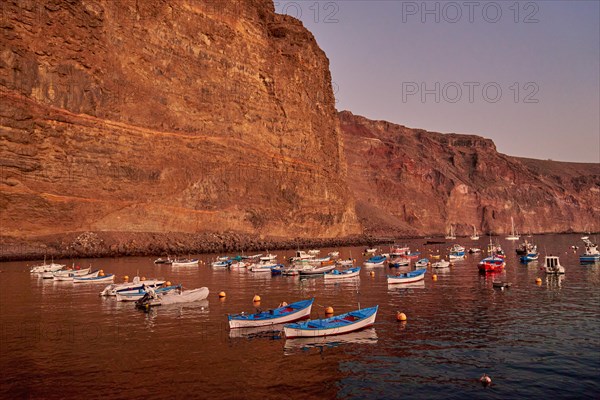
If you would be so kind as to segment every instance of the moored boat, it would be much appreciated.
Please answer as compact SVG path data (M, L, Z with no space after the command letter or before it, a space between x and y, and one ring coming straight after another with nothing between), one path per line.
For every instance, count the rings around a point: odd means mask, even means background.
M388 266L391 268L397 268L410 265L410 259L405 256L401 256L403 257L397 257L389 261Z
M470 239L474 241L479 240L479 234L478 236L476 228L477 227L473 226L473 235L470 236Z
M47 264L44 260L44 263L40 265L33 266L29 269L31 273L36 273L41 274L50 272L50 273L58 271L65 267L66 265L54 263L54 262Z
M274 309L252 314L239 313L241 314L228 315L229 326L231 329L266 326L296 321L310 316L312 305L315 299L304 300L284 305Z
M299 271L300 276L307 275L319 275L324 274L333 270L336 268L336 264L330 264L332 265L327 265L319 267L315 267L311 269L306 269Z
M372 326L375 321L378 309L378 306L372 307L353 311L328 318L323 319L309 320L304 322L288 324L284 325L284 333L286 338L330 336L335 335L353 332Z
M333 280L351 278L359 276L361 268L362 267L353 267L355 268L351 268L344 270L339 270L335 269L325 274L324 276L326 280Z
M442 260L436 262L431 265L432 268L434 269L438 269L449 268L450 264L450 262L446 260L442 259Z
M402 256L406 255L410 253L410 247L403 245L392 245L390 249L390 256L395 257Z
M496 272L501 272L505 266L505 262L504 258L497 257L495 256L485 258L478 263L478 268L481 273Z
M579 259L581 264L588 264L595 263L600 261L600 252L598 249L598 245L593 243L588 239L584 240L585 246L585 250L584 254L580 255Z
M560 263L559 257L550 255L545 257L544 267L546 274L551 274L558 275L565 274L565 269Z
M154 264L171 264L172 262L172 261L169 256L165 259L164 259L160 257L158 259L154 260Z
M173 290L161 293L149 288L144 296L137 300L136 301L136 307L146 309L155 306L165 305L194 302L204 300L208 297L209 289L205 287L188 290L182 290L181 285L177 290Z
M96 274L96 276L90 276L74 277L73 280L74 283L103 283L107 282L114 281L116 275L112 274L106 274L108 275L100 274L101 275ZM94 274L89 274L92 275Z
M382 266L386 260L386 257L382 256L374 256L370 258L364 263L364 267L369 267Z
M127 282L115 284L111 284L105 287L100 293L101 296L115 296L119 292L131 290L136 291L141 289L145 286L155 288L165 283L165 281L156 279L143 280L138 276L134 277L132 282Z
M504 239L512 241L519 240L520 238L520 236L519 235L515 233L514 220L512 216L511 219L511 234Z
M146 294L148 287L143 287L137 290L133 290L121 291L116 293L116 297L117 301L123 301L128 302L135 301L141 298ZM158 294L161 294L169 291L177 289L181 287L181 285L177 285L175 286L166 286L160 287L156 289L152 289Z
M422 268L426 268L429 264L429 259L425 258L418 260L415 264L415 268L419 268L418 269Z
M181 259L179 260L173 260L172 264L170 264L174 267L179 267L194 266L198 266L198 259Z
M462 245L455 244L451 247L449 255L450 260L451 259L463 259L465 256L465 249Z
M416 282L424 279L425 274L427 270L425 268L405 273L393 275L387 275L387 284L402 284Z
M538 260L539 255L540 254L535 251L527 254L523 255L520 257L520 261L523 263L527 263Z

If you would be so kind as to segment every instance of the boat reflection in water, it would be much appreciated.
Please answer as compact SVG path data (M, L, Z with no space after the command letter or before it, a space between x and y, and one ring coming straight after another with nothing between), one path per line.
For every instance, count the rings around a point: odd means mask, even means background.
M563 282L565 278L565 275L546 275L546 287L550 290L557 289L561 289Z
M252 339L261 338L277 339L281 339L283 335L283 326L286 324L278 324L255 327L229 329L229 336L231 339L240 338Z
M330 336L319 337L286 339L284 347L284 355L291 355L309 350L313 348L318 348L321 352L327 348L334 348L341 345L352 344L377 344L378 338L375 328L369 328L367 329L346 334Z

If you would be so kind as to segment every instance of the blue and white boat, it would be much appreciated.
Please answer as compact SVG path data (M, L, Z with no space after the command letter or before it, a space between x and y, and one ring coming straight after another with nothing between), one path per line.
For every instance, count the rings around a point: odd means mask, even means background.
M427 269L417 269L419 270L412 271L405 273L393 275L387 275L387 284L400 284L416 282L420 280L423 280Z
M143 287L137 290L132 290L117 292L116 297L117 301L136 301L141 298L146 294L146 287ZM154 290L157 295L166 293L173 290L181 288L181 285L172 286L160 287Z
M364 263L364 266L367 267L383 266L384 262L386 261L386 257L378 255L370 258Z
M211 264L212 267L219 268L228 268L231 266L232 262L232 260L231 259L227 259L225 260L219 260L212 263Z
M538 260L539 256L539 253L535 252L529 252L529 253L520 257L520 261L523 263L526 263Z
M229 327L232 329L254 327L267 326L296 321L310 316L312 305L315 298L304 300L289 304L270 310L252 314L247 314L243 313L232 315L228 315Z
M426 268L429 264L429 260L426 258L424 258L419 260L415 263L415 267L419 269L424 268Z
M600 252L598 249L598 245L593 243L588 239L584 240L586 248L584 254L580 256L580 264L586 264L595 263L600 261Z
M375 321L378 309L378 305L373 307L357 310L324 319L310 320L304 322L288 324L284 326L284 333L286 338L330 336L348 333L360 330L372 326Z
M454 244L450 250L449 259L463 259L465 256L465 249L462 245Z
M97 283L110 282L114 281L116 275L112 274L106 274L108 275L100 274L96 274L96 276L91 276L73 277L73 282L76 283Z
M326 280L335 280L342 279L351 278L359 276L360 271L362 267L353 267L355 268L351 268L344 270L339 270L335 269L330 272L325 274L324 276Z
M165 280L153 279L146 280L145 278L141 279L139 276L135 276L132 282L127 282L107 285L100 294L102 296L116 296L117 292L133 291L137 291L141 289L145 286L154 288L158 287L162 285L166 282Z

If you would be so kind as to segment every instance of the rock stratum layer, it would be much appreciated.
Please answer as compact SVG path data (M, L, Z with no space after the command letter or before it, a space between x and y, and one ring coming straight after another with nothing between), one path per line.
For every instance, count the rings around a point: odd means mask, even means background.
M374 121L345 111L339 113L345 144L348 167L348 183L355 196L357 213L366 233L377 235L393 233L403 235L433 235L447 233L452 225L457 235L471 235L475 226L479 233L507 234L511 229L511 216L518 231L535 233L600 231L600 165L536 160L512 157L499 153L491 140L472 135L444 134L409 128L384 121Z
M506 233L513 215L519 230L532 232L599 231L600 175L599 166L520 159L499 154L491 141L475 136L432 133L336 112L328 60L311 35L296 18L275 14L272 0L123 0L7 0L0 5L0 259L68 255L110 255L256 249L309 245L375 243L375 237L438 234L455 225L457 234L470 234L473 226L482 232Z
M147 0L8 1L2 2L2 34L0 50L0 142L1 164L0 224L3 235L23 238L60 233L95 231L182 233L223 232L229 231L278 237L338 237L360 233L352 198L345 183L345 161L330 78L329 61L312 36L296 18L275 14L272 0L216 1L177 1Z

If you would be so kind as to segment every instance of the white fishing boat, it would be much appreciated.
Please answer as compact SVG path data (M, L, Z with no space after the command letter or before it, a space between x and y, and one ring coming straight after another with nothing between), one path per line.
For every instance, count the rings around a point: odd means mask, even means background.
M477 233L476 228L477 227L473 226L473 235L470 236L470 239L474 241L477 240L479 240L479 235Z
M353 267L355 268L351 268L344 270L339 270L335 269L325 274L324 277L327 280L335 280L351 278L358 277L360 273L361 267Z
M340 253L339 251L334 251L329 253L328 252L328 256L333 257L331 258L335 258L339 257Z
M172 264L170 264L174 267L181 267L194 266L198 266L199 259L182 259L180 260L173 260Z
M370 254L374 254L376 253L378 249L376 248L367 248L366 250L365 248L365 253Z
M470 248L469 251L469 253L473 254L477 253L481 253L483 251L479 248Z
M418 269L425 268L430 264L429 259L425 258L418 260L415 264L415 268Z
M255 273L270 273L272 268L279 266L280 264L275 263L271 262L259 262L261 263L256 263L248 267L248 271Z
M512 216L511 218L511 235L507 236L506 239L507 240L515 241L520 239L520 237L519 235L515 233L514 220Z
M383 256L376 256L369 258L364 264L365 267L372 267L383 266L386 260L387 259Z
M314 255L315 256L319 254L320 254L320 250L318 249L310 249L312 250L308 250L308 254L310 255Z
M66 277L81 276L89 274L91 271L91 267L87 268L81 269L72 269L60 270L53 273L53 277Z
M403 245L394 245L390 247L390 251L389 254L391 257L396 257L408 255L410 252L410 247Z
M269 253L267 255L260 257L260 261L267 262L273 261L277 259L277 255L276 255Z
M344 260L337 260L336 263L341 266L352 266L354 264L354 260L352 259L348 259Z
M131 302L136 301L141 298L146 294L147 289L151 289L148 287L142 287L141 289L135 290L124 291L120 291L116 293L116 300L124 302ZM157 294L160 294L177 289L182 286L178 285L176 286L165 286L153 289Z
M237 261L239 262L235 262L230 265L230 268L235 269L241 269L245 268L250 265L252 265L242 261Z
M188 290L182 290L180 286L177 290L172 290L167 292L159 293L152 289L148 289L146 294L140 299L136 301L136 306L139 308L143 308L147 309L153 306L169 305L174 304L189 303L204 300L209 296L209 289L205 287Z
M442 259L442 260L436 262L431 265L431 268L436 269L449 268L450 264L448 261Z
M319 267L314 267L310 269L306 269L299 271L299 272L301 276L306 275L321 275L331 271L335 269L337 265L333 264L330 264L332 265L327 265Z
M298 250L297 252L296 250L296 255L289 260L292 261L292 262L306 260L315 258L315 255L309 254L303 251Z
M132 282L127 282L115 284L111 284L105 287L100 293L101 296L116 296L117 292L133 291L137 291L141 289L145 286L155 288L164 284L165 282L164 280L154 279L142 280L139 276L135 276Z
M67 265L59 264L52 262L49 264L47 264L44 258L44 263L40 265L32 266L30 269L30 273L36 273L41 274L45 273L50 272L50 273L58 271L65 267Z
M551 274L558 275L565 274L565 269L560 263L559 257L558 256L554 256L550 255L552 256L546 256L544 266L546 274Z
M114 281L116 275L112 274L106 274L108 275L104 275L88 276L88 275L80 277L74 277L73 280L74 283L102 283ZM94 274L89 274L92 275Z
M453 225L450 225L450 229L449 234L445 236L445 239L448 240L455 240L456 238L455 233L454 235L454 230Z

